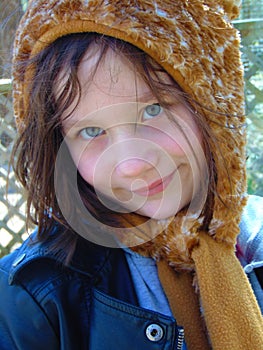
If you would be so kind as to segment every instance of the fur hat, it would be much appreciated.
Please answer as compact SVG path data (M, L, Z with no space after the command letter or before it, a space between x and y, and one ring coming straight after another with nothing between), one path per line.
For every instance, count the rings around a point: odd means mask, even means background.
M221 152L211 143L211 149L216 166L218 179L217 190L219 197L215 198L214 209L209 231L217 240L235 244L242 208L245 203L246 180L245 171L245 155L244 151L245 137L243 128L244 120L243 73L239 49L239 35L230 22L232 18L238 15L240 0L171 0L143 1L139 0L121 1L77 0L31 0L18 29L14 46L13 92L15 116L19 128L23 128L23 121L27 116L28 102L26 80L27 73L19 71L19 62L31 57L63 35L80 32L97 32L122 39L140 48L154 58L179 84L190 96L194 102L194 108L206 116L219 144Z

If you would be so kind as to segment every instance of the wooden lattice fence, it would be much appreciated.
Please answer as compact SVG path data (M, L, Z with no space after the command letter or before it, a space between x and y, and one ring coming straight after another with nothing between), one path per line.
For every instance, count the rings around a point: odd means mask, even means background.
M0 124L0 202L0 256L2 256L10 251L22 242L25 237L25 199L22 191L15 180L12 169L9 169L9 161L13 140L15 139L16 135L10 95L11 87L10 81L6 80L0 80L1 85L0 104L0 111L1 115ZM8 180L8 190L7 187L7 178Z
M259 0L257 3L259 6L258 10L253 4L254 13L251 13L251 8L250 1L247 1L248 6L244 5L241 15L241 19L235 22L236 27L240 30L242 38L243 50L243 57L245 69L246 93L249 128L249 137L248 148L251 155L248 165L250 185L252 189L259 189L258 194L263 195L263 155L262 151L263 143L263 39L262 31L263 27L263 11L262 7L263 1ZM6 79L0 81L0 190L0 257L11 251L22 242L27 235L25 232L25 199L21 190L15 180L12 170L8 171L8 164L13 141L16 135L10 95L11 89L10 81ZM7 177L9 182L8 191L6 189ZM255 144L255 132L257 135L257 144ZM260 182L262 187L258 186ZM249 19L253 16L254 19Z

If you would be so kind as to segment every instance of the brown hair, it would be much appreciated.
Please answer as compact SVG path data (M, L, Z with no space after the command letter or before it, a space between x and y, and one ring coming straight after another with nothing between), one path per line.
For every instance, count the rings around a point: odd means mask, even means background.
M99 63L109 48L129 60L141 75L161 104L169 109L163 96L168 94L181 101L193 111L194 102L181 89L175 81L168 82L161 78L165 70L145 53L132 45L118 39L93 33L71 34L58 39L29 61L19 63L21 72L25 72L29 67L34 67L34 76L27 84L30 99L29 103L30 107L22 129L14 146L12 157L12 162L16 175L27 191L27 225L32 221L39 226L38 237L39 241L47 241L50 231L56 223L61 223L64 228L52 248L62 253L62 257L68 261L74 252L77 236L70 227L61 212L59 204L55 194L55 185L54 172L56 159L63 137L61 130L61 116L72 104L76 97L80 98L81 90L77 75L79 65L89 46L95 42L101 47ZM208 167L209 177L208 195L203 210L205 228L207 228L212 216L213 200L216 189L216 170L210 149L210 145L214 138L206 120L199 113L192 113L203 137L203 145ZM118 225L112 221L111 210L104 207L97 198L93 188L82 179L78 173L78 184L80 196L90 212L98 219L107 218L107 224ZM80 215L77 207L70 205L74 202L70 188L69 171L77 171L68 153L65 166L68 174L62 174L58 184L64 188L64 199L68 204L68 212L72 215ZM67 80L64 88L57 97L54 90L61 72L67 72Z

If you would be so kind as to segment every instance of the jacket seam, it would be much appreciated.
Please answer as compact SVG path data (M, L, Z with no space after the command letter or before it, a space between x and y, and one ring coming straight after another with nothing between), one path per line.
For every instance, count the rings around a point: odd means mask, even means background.
M93 289L97 292L103 294L103 298L107 299L109 302L113 301L115 305L105 303L104 301L98 298L93 294L93 298L97 300L102 303L106 306L115 310L121 311L133 316L134 316L140 319L145 319L147 318L146 314L148 314L154 318L154 317L160 319L161 317L163 321L168 321L172 322L172 320L176 327L177 325L175 318L169 317L151 310L144 309L143 307L138 307L134 305L126 303L120 300L118 300L103 293L94 287ZM137 311L138 311L138 315L133 313L130 309L133 308ZM123 306L120 308L116 307L115 304L117 304ZM145 316L141 315L145 313Z
M41 304L35 297L24 285L25 284L20 283L21 287L22 288L24 289L26 293L30 296L33 301L38 307L42 312L46 319L52 330L56 336L59 343L59 333L58 335L54 327L45 310Z

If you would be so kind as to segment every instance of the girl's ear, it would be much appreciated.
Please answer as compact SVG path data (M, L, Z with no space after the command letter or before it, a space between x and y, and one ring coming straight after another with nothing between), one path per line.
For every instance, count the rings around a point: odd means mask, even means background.
M222 0L218 2L221 3L225 11L228 16L229 19L232 20L238 17L242 3L242 0Z

